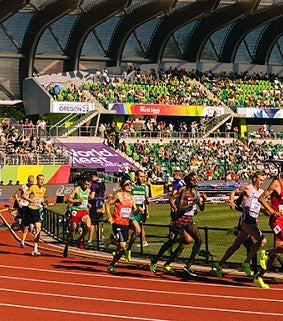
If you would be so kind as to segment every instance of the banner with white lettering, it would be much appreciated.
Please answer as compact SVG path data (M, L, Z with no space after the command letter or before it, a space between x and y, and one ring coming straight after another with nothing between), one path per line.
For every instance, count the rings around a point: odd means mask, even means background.
M89 112L90 111L94 110L94 104L90 102L74 102L58 101L54 101L53 103L53 107L51 110L52 113L70 113L68 114L75 113L79 113L84 114Z
M81 167L90 169L101 168L105 168L105 172L111 173L118 172L118 166L121 168L132 165L128 160L117 153L112 149L108 146L102 143L86 143L82 144L78 143L67 143L63 145L69 150L72 160L72 167Z

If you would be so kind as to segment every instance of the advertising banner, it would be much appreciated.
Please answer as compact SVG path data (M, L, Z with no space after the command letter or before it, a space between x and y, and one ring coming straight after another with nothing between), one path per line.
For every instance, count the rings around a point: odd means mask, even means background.
M88 169L105 168L105 172L112 173L118 172L118 166L120 162L122 166L130 166L131 164L128 160L117 153L112 149L108 146L102 143L91 143L87 144L75 143L67 143L63 145L69 150L72 161L72 167L82 167Z
M134 115L163 116L189 116L193 117L197 116L201 117L206 116L212 117L216 113L217 115L221 115L225 113L224 107L218 106L194 106L176 105L142 104L130 104L117 103L113 104L109 104L109 109L116 110L116 113L120 115Z
M282 119L283 117L283 109L275 108L264 108L266 109L260 108L246 108L239 107L238 109L237 107L237 112L239 115L243 115L247 118L268 118L273 119L271 118L278 119Z
M75 113L79 113L84 114L94 110L94 104L90 102L74 102L58 101L54 101L53 103L53 107L51 111L53 113L69 113L67 114Z

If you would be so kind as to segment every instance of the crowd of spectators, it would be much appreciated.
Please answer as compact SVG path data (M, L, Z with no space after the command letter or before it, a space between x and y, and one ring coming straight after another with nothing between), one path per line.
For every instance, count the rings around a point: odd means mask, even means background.
M23 165L46 164L50 164L66 162L68 159L66 152L63 147L58 144L50 137L46 136L45 128L46 124L44 120L41 119L35 124L29 119L12 122L6 115L1 119L0 128L0 165Z
M262 141L259 143L251 142L248 147L238 140L234 140L230 142L223 140L214 141L210 140L195 140L191 139L173 140L165 143L161 138L158 143L152 143L148 140L143 140L137 139L135 143L127 143L124 139L120 145L120 150L125 153L134 160L137 165L145 168L151 181L166 181L172 177L172 173L174 169L179 168L185 172L196 171L201 180L243 180L250 179L256 170L264 170L268 178L276 175L276 165L265 161L270 160L283 159L283 144L274 144L271 142Z
M200 72L196 70L188 71L184 69L170 68L165 71L161 69L158 71L152 69L148 72L141 71L139 68L126 70L120 75L111 76L106 69L94 76L95 80L86 82L81 86L72 85L65 87L56 84L48 86L49 93L53 96L55 100L64 101L91 101L96 99L102 103L106 108L109 103L139 103L171 105L195 105L212 106L219 105L219 100L231 107L251 107L264 108L275 107L280 108L283 104L283 81L278 76L271 74L256 73L251 75L246 72L241 73L231 72Z

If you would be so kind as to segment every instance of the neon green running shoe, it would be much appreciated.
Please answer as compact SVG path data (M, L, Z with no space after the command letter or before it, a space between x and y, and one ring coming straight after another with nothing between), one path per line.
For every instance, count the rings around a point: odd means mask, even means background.
M220 262L216 262L215 264L216 274L218 278L222 279L222 266L218 263Z
M263 270L267 270L267 263L269 258L268 255L267 255L265 250L261 250L260 254L259 263L261 267Z
M252 276L252 272L250 267L250 263L245 262L243 263L242 264L242 268L243 270L248 276Z
M165 264L163 267L164 269L167 273L172 275L175 274L175 270L170 267L169 265Z
M117 272L114 266L113 265L109 265L107 268L108 272L112 274L118 273Z
M150 268L151 272L156 273L157 269L157 263L154 263L150 265Z
M126 250L125 253L125 258L127 262L130 262L131 260L131 250Z
M268 289L270 288L268 284L264 283L263 279L260 277L255 277L254 280L253 280L256 285L259 285L257 286L264 289Z
M189 275L194 277L197 276L193 268L191 268L193 267L189 265L185 265L183 269L185 269L183 270L189 274Z

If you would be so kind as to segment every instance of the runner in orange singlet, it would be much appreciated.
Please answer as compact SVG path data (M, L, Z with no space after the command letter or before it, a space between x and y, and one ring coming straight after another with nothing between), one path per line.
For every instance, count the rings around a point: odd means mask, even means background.
M131 180L127 178L122 180L120 184L121 190L114 194L109 200L106 204L106 213L108 217L109 221L112 225L112 229L117 246L117 250L114 256L112 261L108 267L108 271L111 273L116 273L115 266L122 256L126 249L128 237L129 223L132 212L136 215L140 212L144 213L144 209L141 207L137 208L134 196L131 193L132 185ZM114 210L112 214L110 212L110 208L114 203Z

